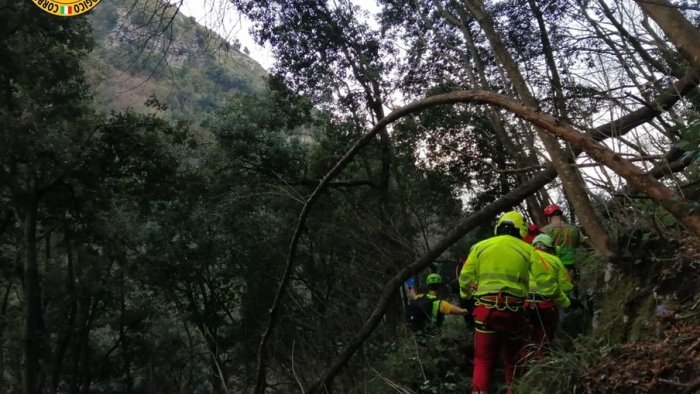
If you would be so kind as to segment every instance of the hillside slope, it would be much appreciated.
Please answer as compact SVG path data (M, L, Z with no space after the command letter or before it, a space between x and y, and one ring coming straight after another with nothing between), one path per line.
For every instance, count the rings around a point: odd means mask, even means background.
M145 108L144 103L153 96L169 108L168 118L198 120L204 115L216 109L233 93L255 93L265 89L264 77L268 74L260 65L215 33L196 23L194 19L175 12L177 8L161 1L127 0L116 0L102 3L90 15L96 40L96 47L85 65L96 92L96 100L105 111L120 110L130 107L140 110Z

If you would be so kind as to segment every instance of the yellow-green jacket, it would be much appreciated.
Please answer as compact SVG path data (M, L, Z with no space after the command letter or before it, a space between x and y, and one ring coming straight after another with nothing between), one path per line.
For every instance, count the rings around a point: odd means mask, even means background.
M570 301L566 294L570 291L573 287L568 278L567 272L560 259L556 256L537 249L538 262L533 264L529 281L530 293L534 293L552 299L558 306L567 307L570 305Z
M459 279L460 289L460 296L465 299L474 296L502 293L506 293L516 297L526 298L529 287L529 274L531 265L540 261L533 247L520 239L507 235L498 235L473 245L466 262L462 268Z

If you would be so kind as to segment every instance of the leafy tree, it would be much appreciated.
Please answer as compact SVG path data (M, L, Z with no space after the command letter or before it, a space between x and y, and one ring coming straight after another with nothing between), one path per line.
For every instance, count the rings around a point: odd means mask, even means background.
M42 385L42 362L47 353L43 332L44 328L42 305L41 273L37 253L37 228L39 208L42 198L60 183L80 162L84 147L90 140L95 131L88 100L89 94L79 61L92 47L89 26L83 18L55 18L32 4L27 3L4 7L9 11L2 13L0 55L3 60L0 70L0 88L3 99L0 105L0 113L3 144L0 153L0 180L4 188L10 191L12 207L23 232L22 244L24 252L23 273L23 285L25 309L24 352L24 393L38 393Z

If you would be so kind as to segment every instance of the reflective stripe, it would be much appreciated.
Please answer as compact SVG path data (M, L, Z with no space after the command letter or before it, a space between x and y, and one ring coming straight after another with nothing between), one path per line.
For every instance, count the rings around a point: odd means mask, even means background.
M465 282L470 280L470 279L466 271L462 271L462 272L459 277L459 280Z
M481 321L476 320L474 321L475 325L475 330L486 334L492 334L496 332L492 330L488 328L488 327L485 323Z
M524 286L528 286L528 280L524 278L515 275L496 273L485 273L477 275L477 282L480 282L482 280L502 280L516 283Z
M432 314L431 319L433 324L437 324L440 311L439 310L441 301L439 300L434 300L432 304Z

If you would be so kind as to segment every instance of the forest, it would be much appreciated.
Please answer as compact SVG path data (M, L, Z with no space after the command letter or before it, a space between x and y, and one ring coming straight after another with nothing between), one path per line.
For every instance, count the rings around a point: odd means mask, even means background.
M548 223L543 208L556 203L587 238L575 252L580 273L577 308L566 309L551 353L524 366L510 389L495 372L490 393L695 393L700 389L700 6L693 0L376 0L376 13L354 0L226 0L248 20L255 40L270 47L276 64L266 74L234 44L177 13L183 0L121 0L99 2L90 13L65 18L49 14L29 1L0 1L0 394L95 393L465 393L472 387L474 329L450 315L437 335L421 339L407 327L408 279L424 285L426 274L440 273L442 298L458 304L460 268L474 244L493 236L499 215L515 209L540 227ZM126 89L119 78L141 81Z

